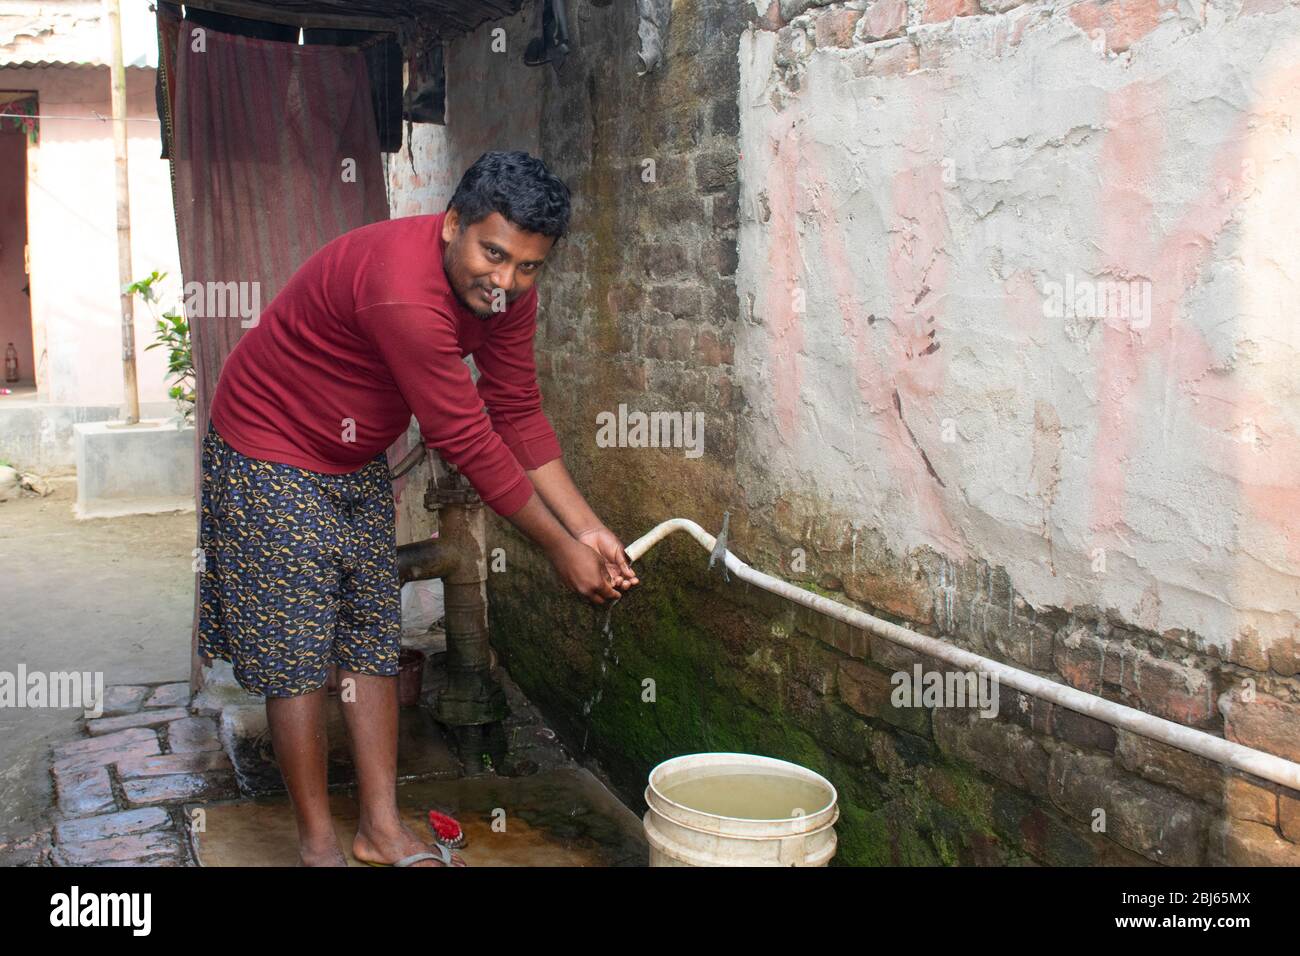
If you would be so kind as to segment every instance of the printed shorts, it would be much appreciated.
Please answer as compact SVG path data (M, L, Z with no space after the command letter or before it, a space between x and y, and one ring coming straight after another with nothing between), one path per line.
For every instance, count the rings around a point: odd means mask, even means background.
M355 673L388 676L397 675L401 630L400 587L397 570L394 505L386 458L382 452L359 470L344 474L327 474L245 456L227 444L210 424L202 445L200 539L199 654L232 662L235 677L246 690L272 698L304 695L325 685L330 664Z

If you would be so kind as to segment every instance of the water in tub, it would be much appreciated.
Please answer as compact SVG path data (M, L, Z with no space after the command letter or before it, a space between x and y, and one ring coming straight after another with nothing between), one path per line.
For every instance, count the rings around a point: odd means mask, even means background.
M706 813L735 818L767 820L806 816L824 808L830 801L830 796L824 787L808 781L780 774L746 773L719 774L702 776L658 789L664 796L675 803Z

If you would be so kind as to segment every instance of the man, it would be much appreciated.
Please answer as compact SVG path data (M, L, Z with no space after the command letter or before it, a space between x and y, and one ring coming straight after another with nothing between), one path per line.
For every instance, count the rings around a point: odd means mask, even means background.
M200 654L229 660L242 687L265 696L273 746L294 806L302 865L345 865L328 812L323 705L329 665L337 664L343 710L357 773L361 820L351 849L356 859L380 865L464 865L421 839L399 820L395 797L398 665L400 620L393 503L385 452L416 416L426 443L459 468L487 504L544 550L564 584L600 606L639 583L620 541L595 515L568 475L554 431L542 411L533 355L538 277L549 250L568 228L570 191L539 160L521 152L488 152L466 171L444 213L372 223L336 238L307 259L229 356L222 370L203 447L201 539L206 559L200 585ZM462 356L472 353L481 376L475 384Z

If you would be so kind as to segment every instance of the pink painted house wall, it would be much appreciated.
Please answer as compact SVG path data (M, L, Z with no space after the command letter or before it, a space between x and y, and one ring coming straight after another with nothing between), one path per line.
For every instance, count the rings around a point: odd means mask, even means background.
M0 90L29 90L37 93L41 118L38 144L27 146L27 208L33 338L38 394L46 401L80 404L115 404L123 401L113 138L110 122L94 120L110 113L109 68L102 66L43 65L0 69ZM160 130L154 107L154 69L127 70L128 116L128 161L131 207L133 275L139 279L155 269L169 274L164 288L177 296L180 278L168 164L161 156ZM137 298L135 328L140 401L167 401L166 356L163 350L143 351L153 340L154 318Z

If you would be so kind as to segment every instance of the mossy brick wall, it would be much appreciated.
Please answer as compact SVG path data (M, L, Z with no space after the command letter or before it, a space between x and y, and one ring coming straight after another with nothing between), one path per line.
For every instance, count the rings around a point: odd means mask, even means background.
M636 77L633 5L580 9L574 19L575 49L560 78L548 74L533 103L511 104L545 159L574 188L574 230L549 263L542 281L538 360L546 408L564 444L566 464L600 516L628 542L667 517L688 516L715 531L730 509L732 550L755 567L972 650L1134 706L1294 758L1300 696L1285 649L1217 656L1193 635L1157 635L1087 607L1036 610L1019 596L1004 571L977 560L955 564L932 552L893 554L844 500L825 499L810 485L754 500L736 478L751 411L735 377L737 229L749 214L739 206L738 40L746 26L842 48L874 38L858 24L869 4L753 4L699 0L675 3L667 60L657 73ZM683 535L665 540L639 563L643 583L606 616L563 591L545 560L505 522L492 522L490 546L504 548L507 570L489 577L492 639L514 677L572 747L605 767L625 800L639 809L647 771L668 756L703 750L748 751L793 760L828 776L840 791L839 864L1296 863L1300 830L1298 795L1004 689L998 718L953 709L892 707L890 674L926 660L707 569L707 554ZM596 414L637 408L706 413L705 454L692 460L677 449L596 447ZM453 156L458 138L478 144L488 121L463 116L447 130ZM1246 679L1254 680L1255 701L1240 700ZM1106 811L1105 833L1092 829L1098 808ZM647 158L655 161L654 182L641 178Z
M1012 864L1031 861L1048 865L1286 863L1297 829L1298 794L1003 687L996 719L953 708L897 708L891 702L893 672L944 669L938 662L829 619L706 568L707 553L680 534L661 543L640 563L643 583L609 612L592 609L558 592L547 563L520 542L506 545L508 573L492 576L491 628L509 668L573 748L600 762L630 804L639 809L648 768L668 757L696 751L754 752L792 760L827 776L841 793L840 864ZM1108 641L1104 660L1137 662L1150 635L1118 634L1113 626L1077 613L1046 621L1014 617L1009 628L916 626L985 655L1017 663L1005 649L1017 643L1016 656L1044 653L1035 671L1060 677L1055 660L1068 660L1075 640ZM735 544L760 567L776 567L794 539L815 550L815 534L775 541L772 548ZM833 569L850 556L840 554L820 581L799 581L810 589L852 605ZM953 613L978 610L988 591L958 589ZM1102 681L1103 696L1141 705L1120 682ZM1147 709L1160 713L1156 677L1147 678ZM858 558L878 566L889 562L859 541ZM1094 832L1097 809L1105 810L1105 832ZM878 606L861 606L904 623Z

